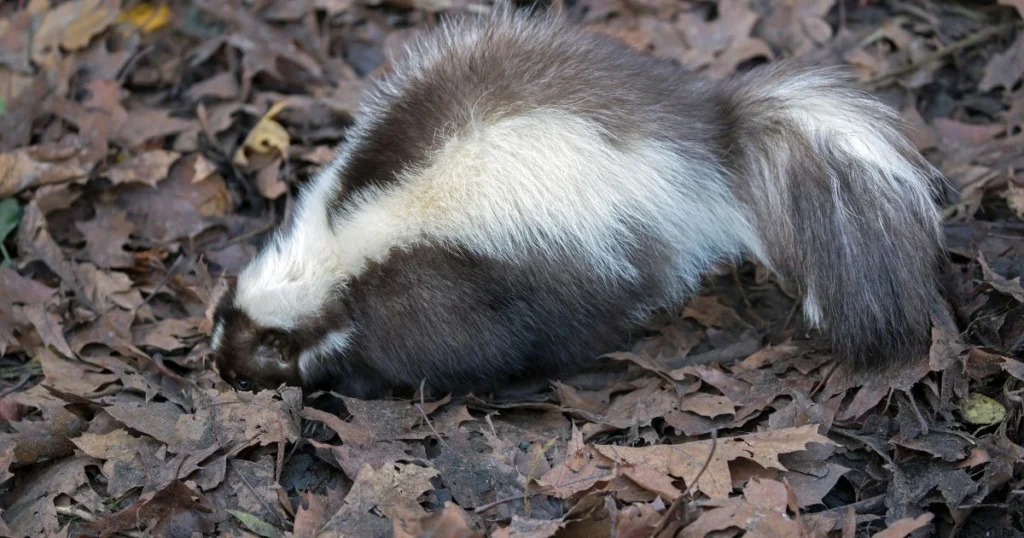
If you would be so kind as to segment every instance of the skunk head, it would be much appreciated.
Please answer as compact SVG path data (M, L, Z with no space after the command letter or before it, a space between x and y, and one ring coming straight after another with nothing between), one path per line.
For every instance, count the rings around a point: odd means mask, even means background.
M325 301L318 312L289 321L285 315L270 319L246 308L244 293L240 293L239 286L250 287L249 283L233 283L220 300L214 314L214 326L211 344L213 360L221 377L238 390L273 390L283 385L307 386L314 376L303 376L301 364L305 355L322 352L325 338L332 342L338 342L334 330L345 328L345 317L337 301ZM251 300L274 300L257 292ZM265 293L271 295L276 291L268 288Z

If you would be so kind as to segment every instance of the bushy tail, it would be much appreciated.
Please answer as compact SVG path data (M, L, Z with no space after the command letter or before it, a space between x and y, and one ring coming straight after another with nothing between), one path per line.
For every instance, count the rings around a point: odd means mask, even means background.
M933 198L941 176L900 132L899 119L894 110L869 96L851 89L842 78L829 71L800 71L787 67L770 67L724 82L728 97L723 110L731 127L726 165L734 175L736 193L750 209L759 237L764 261L782 277L798 285L805 295L804 310L808 320L820 327L830 339L838 355L854 368L873 368L918 357L927 352L930 340L930 314L939 299L937 271L943 257L941 216Z

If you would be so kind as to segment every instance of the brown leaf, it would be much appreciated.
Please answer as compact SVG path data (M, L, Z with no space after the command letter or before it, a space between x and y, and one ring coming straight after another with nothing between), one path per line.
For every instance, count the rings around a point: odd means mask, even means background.
M0 266L0 308L16 304L42 304L52 297L56 290L48 287L34 280L24 277L9 267Z
M427 536L432 536L458 538L483 538L484 534L473 530L468 515L461 507L449 501L445 503L443 509L418 519L409 520L405 518L395 519L393 523L393 537L398 538L417 538Z
M77 415L61 407L44 408L45 420L32 422L15 422L10 425L17 433L6 436L5 443L12 443L14 447L14 457L16 462L26 464L64 457L72 454L74 446L70 440L82 432L87 426L87 422Z
M31 47L33 26L38 22L36 17L29 10L17 11L12 15L0 20L0 65L5 65L14 70L30 75L33 71L30 53Z
M85 527L97 531L99 536L105 538L127 530L136 530L142 528L148 533L155 536L182 533L190 535L195 532L204 535L214 532L215 519L209 514L213 511L207 504L204 496L181 481L172 481L163 489L142 497L136 502L122 509L118 513L86 524Z
M897 521L884 530L873 535L873 538L904 538L911 535L915 531L924 527L929 524L934 517L933 513L927 512L915 518L904 518Z
M372 439L371 432L363 428L344 421L336 415L322 411L309 407L304 407L301 412L301 416L306 419L318 421L323 423L337 433L340 439L347 445L353 444L360 445L369 445Z
M414 431L413 427L422 420L422 415L417 406L419 402L377 400L371 401L342 397L346 407L354 418L353 423L370 434L375 441L406 439L419 439L432 434L420 430ZM451 399L446 397L442 400L427 403L423 410L428 416Z
M45 65L53 65L60 54L59 49L73 50L85 47L93 37L101 32L116 20L120 10L119 2L115 0L73 0L61 4L47 12L35 33L33 43L33 60Z
M24 306L24 311L26 316L35 328L44 344L53 347L66 357L76 357L64 336L63 323L60 316L50 310L43 304L38 303Z
M139 183L153 186L165 179L172 164L181 156L177 153L172 151L158 150L152 150L137 155L111 168L106 175L114 185L129 183Z
M132 429L146 434L167 445L177 444L178 438L176 427L181 417L191 417L191 415L185 415L179 407L169 402L129 402L119 402L104 408L108 413L120 422ZM175 452L185 452L182 450L175 450Z
M983 254L979 254L978 261L982 268L985 282L1001 293L1011 296L1019 302L1024 304L1024 288L1021 287L1020 276L1011 280L1003 277L991 269L985 259Z
M135 327L132 330L134 343L142 347L154 348L166 351L174 351L188 347L190 341L195 341L200 335L197 327L200 320L196 318L183 319L173 318L167 318L157 322Z
M219 393L212 389L205 391L205 401L193 414L183 414L176 420L173 437L168 441L170 449L176 453L185 453L217 446L264 446L274 444L281 446L299 439L299 409L301 405L301 391L294 387L288 387L274 391L263 391L256 394L231 392Z
M21 148L8 152L0 153L0 198L10 197L27 189L85 178L93 164L85 158L81 148L64 142L38 145Z
M71 441L83 452L94 458L104 461L101 471L108 481L108 492L115 497L119 497L132 489L144 486L154 466L160 463L157 457L157 451L163 445L145 436L133 436L123 429L117 429L105 434L84 433Z
M684 396L679 405L680 411L689 411L709 418L713 418L720 415L735 414L735 408L733 404L727 397L700 392L695 393Z
M134 225L126 219L126 213L108 205L96 205L96 216L90 221L79 221L74 224L86 239L86 250L90 260L98 266L106 269L115 268L125 269L135 267L135 257L124 249L125 245L130 241L130 236L134 230ZM91 297L95 301L103 298Z
M943 143L951 147L964 146L978 146L988 142L1005 131L1005 126L998 124L969 124L942 117L933 119L932 125Z
M788 499L787 488L783 483L772 480L762 480L754 479L746 486L743 497L734 497L718 503L716 507L706 511L694 522L682 530L681 537L696 538L712 535L716 531L723 531L730 528L744 529L747 534L759 536L803 536L799 521L787 515Z
M327 498L308 492L301 493L301 499L295 515L292 532L295 538L314 538L318 536L326 520Z
M268 199L275 200L288 191L288 185L280 178L280 170L282 162L281 158L274 158L270 164L260 169L256 174L256 181L257 187L262 195Z
M1015 7L1020 17L1024 19L1024 0L998 0L998 4L1004 5L1011 6Z
M541 477L535 480L540 485L546 488L545 492L558 498L569 498L580 492L590 488L599 481L611 480L618 474L613 465L611 460L605 457L590 446L584 444L583 436L579 429L573 424L571 440L566 451L565 459Z
M439 475L437 470L404 463L392 462L376 470L366 465L359 473L351 490L345 499L345 504L328 522L324 528L324 532L359 535L366 533L369 528L363 525L373 525L384 528L385 523L370 511L375 510L392 520L402 517L422 517L427 514L419 504L419 497L434 488L429 479Z
M117 375L105 373L95 366L80 360L72 360L60 357L54 354L47 349L41 349L37 356L41 364L47 385L62 391L81 396L87 396L104 386L117 380Z
M225 71L193 85L188 90L185 94L188 99L195 101L208 97L227 100L237 98L240 90L235 73Z
M196 3L197 7L221 19L237 25L238 31L232 32L227 36L226 41L243 52L242 94L247 95L252 77L259 73L265 73L282 81L283 77L278 68L280 58L298 66L317 79L323 77L323 71L318 61L296 45L293 41L246 10L219 2L202 0Z
M790 51L795 56L802 55L827 42L832 36L832 30L829 24L823 20L835 4L835 0L783 0L779 2L773 2L770 15L761 22L761 37L780 48Z
M191 127L194 122L170 116L171 110L145 108L128 110L124 120L113 135L113 141L123 148L133 149L143 145L151 140L179 133Z
M1007 188L1001 195L1006 201L1009 207L1019 219L1024 219L1024 187L1020 186L1013 182L1010 182L1007 186Z
M490 535L495 538L549 538L555 536L557 532L565 526L565 522L555 520L533 519L524 518L514 514L510 526L497 529Z
M43 262L69 286L91 308L95 310L95 305L88 300L72 266L63 252L49 232L46 218L42 213L35 201L31 201L25 207L24 214L17 233L17 243L22 262L26 263L32 260L39 260Z
M131 279L125 273L114 271L104 271L89 263L83 263L75 267L75 273L79 281L83 283L84 291L88 299L98 306L101 310L106 311L116 305L129 311L142 303L142 297L138 290L133 288Z
M712 455L712 440L690 442L677 445L661 445L646 447L626 447L606 445L595 445L594 449L606 457L619 463L648 466L668 475L682 479L689 484L711 457L706 470L697 483L695 488L714 498L726 498L731 490L731 481L727 462L740 457L752 460L767 468L785 470L778 458L780 454L803 451L808 443L835 444L827 438L817 433L818 425L809 425L801 427L732 437L719 440Z
M5 496L5 506L4 519L16 536L55 536L60 528L53 500L60 495L71 495L89 481L84 469L95 462L88 457L71 457L44 464L24 473L18 486Z
M989 91L1000 86L1007 90L1011 90L1024 73L1024 35L1019 35L1005 52L993 55L985 67L984 76L978 86L981 91Z
M210 226L212 218L226 215L233 203L224 181L217 173L199 181L193 181L199 154L194 154L178 160L172 167L167 179L157 184L156 188L142 185L127 185L117 191L119 195L116 205L125 211L130 221L134 223L138 236L157 242L170 242L194 236Z

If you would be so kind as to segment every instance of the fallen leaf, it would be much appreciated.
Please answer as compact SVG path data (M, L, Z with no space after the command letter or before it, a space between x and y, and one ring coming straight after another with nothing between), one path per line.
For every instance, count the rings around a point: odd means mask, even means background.
M273 526L263 521L251 514L236 510L227 510L231 515L237 519L249 530L264 538L278 538L283 536L280 531Z
M458 538L483 538L484 534L473 530L468 516L462 508L451 502L446 502L443 509L417 519L398 518L394 520L393 534L394 538L417 538L427 536L432 536Z
M873 535L873 538L904 538L909 536L915 531L924 527L930 523L934 517L934 514L927 512L915 518L904 518L894 522L888 528Z
M983 255L979 255L978 261L982 268L985 282L1001 293L1003 293L1011 296L1019 302L1024 304L1024 288L1021 284L1019 276L1011 280L1005 278L992 270Z
M1005 126L998 124L969 124L942 117L933 119L932 125L944 144L952 147L963 146L971 147L981 145L988 142L1005 131Z
M181 156L176 152L161 150L153 150L139 154L111 168L106 175L114 185L129 183L139 183L153 186L167 177L170 166Z
M385 517L393 520L405 516L424 517L426 513L418 502L419 497L434 488L429 479L439 475L437 470L416 465L394 462L375 470L369 466L364 467L359 473L351 490L345 499L345 504L325 525L324 532L350 534L363 534L373 527L388 529L392 526L379 517L373 514L372 510L376 509Z
M834 444L829 439L817 433L818 425L806 426L720 439L712 454L712 440L690 442L677 445L661 445L646 447L629 447L605 445L595 445L593 449L613 461L625 464L648 466L670 476L682 479L689 484L707 463L707 468L696 484L696 488L713 498L727 498L732 487L727 462L740 457L752 460L766 468L786 470L778 460L780 454L805 450L807 443Z
M1006 415L1006 411L1005 407L995 400L979 393L971 393L967 399L961 403L960 409L965 420L972 424L986 426L1002 422Z
M554 520L530 519L514 515L510 525L505 527L499 528L492 533L492 537L497 538L549 538L554 536L565 526L565 522Z
M679 404L680 411L689 411L706 417L713 418L720 415L735 414L735 408L733 404L727 397L700 392L696 392L683 397Z
M136 235L156 242L171 242L192 237L209 227L213 218L224 216L231 206L231 196L223 179L216 173L200 181L193 181L198 156L194 154L177 161L171 168L166 180L159 183L155 188L143 185L127 185L118 190L116 206L125 211L129 220L136 226Z
M292 533L295 538L314 538L318 536L326 520L326 506L327 500L323 497L304 491L301 495L301 500L297 508L293 525Z
M104 461L101 471L108 482L107 486L111 495L119 497L132 489L143 487L147 482L152 468L160 463L157 454L162 444L146 436L133 436L124 429L117 429L105 434L93 434L87 432L71 440L77 448L91 457Z
M64 336L64 327L60 316L49 309L43 304L37 303L24 306L24 313L36 330L43 343L54 348L65 356L70 358L75 356Z
M171 110L147 108L138 108L127 111L125 119L119 126L112 140L121 147L127 149L134 149L146 144L152 140L180 133L192 126L194 122L170 116Z
M121 12L118 17L118 22L126 22L137 28L144 33L148 33L156 31L165 27L170 24L173 15L170 9L166 4L162 4L155 6L147 1L134 5L128 9Z
M205 497L182 481L172 481L167 486L152 494L144 496L134 503L125 507L116 513L85 524L86 528L96 530L100 537L106 538L127 530L140 530L140 523L144 523L143 529L150 535L167 535L180 532L190 535L194 532L203 535L214 532L215 520L211 515L212 509L206 503Z
M60 54L59 49L74 50L85 47L91 39L116 21L120 8L118 0L72 0L47 11L34 35L33 46L33 60L47 66L53 66Z
M824 20L834 5L836 0L784 0L771 3L771 13L761 23L761 37L780 48L787 50L794 56L799 56L827 42L832 36L831 26Z
M125 212L107 205L97 205L95 217L89 221L79 221L74 224L86 239L86 251L91 261L99 267L107 269L120 269L133 268L135 264L135 256L125 250L135 226L127 220ZM92 300L97 301L103 297L92 296Z
M1015 183L1011 182L1007 185L1007 189L1001 195L1006 201L1009 207L1019 219L1024 219L1024 187L1018 186Z
M51 184L61 183L84 178L89 172L91 164L84 159L80 148L66 143L53 143L17 149L11 152L0 153L0 198L12 196L25 190Z
M257 187L262 195L269 200L275 200L288 191L288 185L280 178L280 169L282 162L280 158L275 158L270 164L260 169L256 174L256 181Z
M689 538L697 538L712 535L716 532L734 528L745 530L747 534L758 536L799 536L803 535L799 520L787 514L788 498L786 485L778 481L754 479L746 485L743 496L726 499L722 502L713 504L713 508L704 512L691 524L685 527L679 536Z
M236 151L233 159L236 164L243 167L249 163L247 153L252 152L260 154L275 152L279 155L285 155L290 142L290 136L283 126L274 119L282 110L290 104L288 100L283 100L274 104L260 119L248 134L240 147Z

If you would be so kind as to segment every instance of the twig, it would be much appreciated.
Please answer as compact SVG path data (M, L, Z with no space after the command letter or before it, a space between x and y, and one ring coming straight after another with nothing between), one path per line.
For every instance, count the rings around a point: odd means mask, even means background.
M943 47L908 64L885 73L881 73L862 83L863 86L869 89L874 88L891 79L911 72L927 64L966 48L983 42L1008 30L1022 27L1020 22L1013 22L987 28L970 35L947 46Z
M0 399L8 395L17 391L26 384L31 377L33 372L25 372L13 386L3 389L0 393Z
M837 370L839 364L837 361L833 361L828 371L827 372L812 389L808 395L809 398L813 398L817 393L820 390L824 387Z
M474 512L479 514L505 503L522 499L526 496L525 492L524 494L497 500L478 507L474 508ZM547 491L536 491L528 494L530 497L547 493Z
M186 256L185 255L177 257L166 273L157 284L150 294L145 297L141 303L132 309L130 318L133 319L139 310L144 306L156 295L162 290L173 276L176 271L179 264ZM107 312L114 308L113 305Z
M425 402L424 394L425 384L425 378L421 380L420 391L420 403L415 404L416 408L420 411L421 415L440 443L446 448L450 448L431 422L424 410Z
M687 490L681 495L671 504L650 536L655 537L664 531L673 519L676 512L682 510L684 506L693 501L693 497L697 483L708 467L717 449L717 429L712 429L712 445L711 450L702 467L693 480L692 484L688 484Z
M60 515L78 518L86 521L93 522L98 518L90 513L78 508L67 506L55 506L55 511ZM118 533L132 538L145 538L149 536L148 534L137 531L125 531L123 530Z
M695 477L692 484L688 485L687 494L692 500L694 494L697 482L707 469L716 451L717 445L717 429L712 429L711 434L712 445L708 456L702 467Z

